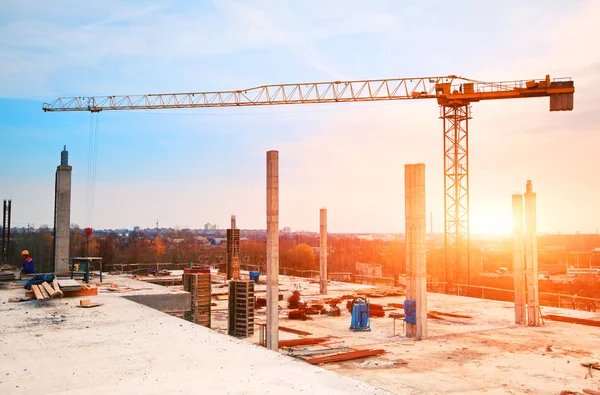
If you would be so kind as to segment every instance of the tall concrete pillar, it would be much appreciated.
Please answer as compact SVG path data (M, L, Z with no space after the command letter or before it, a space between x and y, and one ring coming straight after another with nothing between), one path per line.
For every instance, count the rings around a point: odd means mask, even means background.
M320 294L327 294L327 259L328 255L327 242L327 208L321 208L320 211L320 271Z
M513 223L513 272L514 280L515 314L515 324L527 324L526 299L525 264L524 260L525 256L524 248L525 244L523 232L523 194L514 194L512 197Z
M525 264L527 273L526 278L527 283L528 323L529 326L539 326L540 322L539 296L538 289L538 268L536 218L536 195L532 189L532 182L528 180L526 186L526 191L524 195L525 201Z
M61 164L57 168L55 182L55 202L54 225L54 271L64 273L68 272L68 264L70 241L70 220L71 198L71 177L72 167L68 165L68 152L65 146L61 154Z
M426 212L425 189L425 164L413 164L405 166L405 229L407 284L407 299L416 300L416 325L407 324L407 336L420 340L427 337L427 315L426 262Z
M278 151L267 151L267 211L267 260L266 264L267 268L267 304L266 341L268 349L278 352L278 329L279 307L278 302L279 288L278 283L279 261L279 178L278 174L279 166L279 160Z

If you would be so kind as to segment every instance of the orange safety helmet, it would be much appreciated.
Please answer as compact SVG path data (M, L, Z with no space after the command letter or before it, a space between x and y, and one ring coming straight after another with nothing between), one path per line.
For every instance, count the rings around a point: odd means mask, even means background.
M23 250L21 254L23 256L29 255L29 254L28 250Z

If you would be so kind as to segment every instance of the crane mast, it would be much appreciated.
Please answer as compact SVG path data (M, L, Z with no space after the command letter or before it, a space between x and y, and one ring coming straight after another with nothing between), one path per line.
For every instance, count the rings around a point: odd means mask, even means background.
M47 112L89 111L93 113L116 110L145 110L280 105L289 104L306 104L435 99L440 107L440 117L443 121L444 143L444 242L445 258L442 275L446 286L446 293L466 294L467 287L460 289L460 285L470 285L471 273L469 251L470 240L469 223L469 131L468 122L471 117L470 103L489 100L543 97L550 97L550 111L568 111L573 110L574 82L569 78L551 80L549 75L542 79L495 82L485 82L452 75L429 77L339 81L265 85L239 90L136 95L74 97L59 98L50 103L43 103L42 110Z

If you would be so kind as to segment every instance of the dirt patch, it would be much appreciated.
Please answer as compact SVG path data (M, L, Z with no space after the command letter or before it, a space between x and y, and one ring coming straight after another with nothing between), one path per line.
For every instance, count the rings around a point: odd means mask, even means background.
M424 361L414 361L408 360L407 368L414 372L423 372L430 371L450 365L455 366L474 361L480 360L486 356L486 353L481 352L467 348L453 349L455 350L441 351L431 354L426 357L426 361L436 361L431 363L421 363ZM431 369L433 365L435 368Z
M481 339L477 341L477 344L484 345L488 347L494 347L504 352L509 352L511 353L525 351L532 351L537 349L541 347L545 347L545 344L541 344L533 343L524 344L513 342L509 342L492 339Z

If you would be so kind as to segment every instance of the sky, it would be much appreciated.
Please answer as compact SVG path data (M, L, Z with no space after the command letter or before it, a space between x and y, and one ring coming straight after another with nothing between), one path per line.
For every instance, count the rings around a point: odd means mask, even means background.
M549 112L548 98L494 101L473 104L469 127L471 227L473 233L511 231L511 194L521 192L530 178L537 193L538 231L595 233L600 226L599 130L600 32L595 26L600 17L600 3L594 0L538 1L341 0L319 1L222 0L198 2L105 0L101 2L4 0L0 4L0 198L12 200L14 226L53 225L54 175L63 145L67 145L73 170L71 223L101 229L155 227L201 228L207 221L226 228L233 213L240 228L265 229L266 150L280 151L280 227L318 231L319 208L327 207L329 232L404 232L404 164L426 164L427 204L435 232L443 232L443 131L436 100L350 104L346 103L265 107L153 111L105 111L99 115L94 204L87 200L90 116L89 112L43 113L41 104L60 97L226 90L276 83L454 75L485 81L499 81L569 77L575 81L575 109L571 112Z

